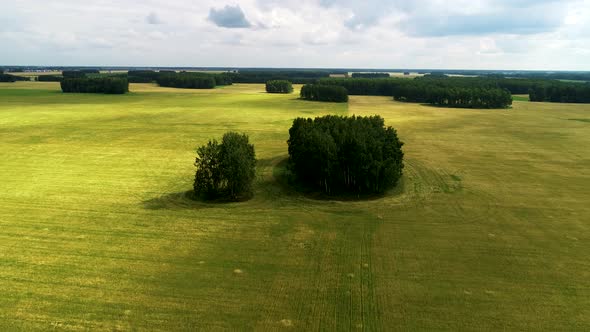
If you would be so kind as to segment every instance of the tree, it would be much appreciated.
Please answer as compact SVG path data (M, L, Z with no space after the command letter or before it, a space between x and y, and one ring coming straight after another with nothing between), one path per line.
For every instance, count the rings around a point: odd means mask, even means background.
M248 135L232 132L224 134L220 148L220 158L222 174L227 183L227 188L229 192L230 198L235 199L241 194L250 192L253 181L255 177L255 168L256 162L254 145L249 144L249 140Z
M237 200L251 193L252 185L255 178L255 166L256 162L254 145L249 144L249 137L245 134L240 134L233 132L228 132L223 137L220 145L216 140L209 141L207 145L202 146L197 149L197 157L195 161L196 170L194 185L194 191L197 196L206 199L213 199L222 197L226 197L232 200Z
M197 148L197 157L194 165L197 167L194 184L194 191L197 196L207 199L213 198L217 196L222 180L220 160L220 147L217 141L214 140L205 145Z
M286 80L273 80L266 82L266 91L269 93L280 93L285 94L292 93L293 91L292 83Z

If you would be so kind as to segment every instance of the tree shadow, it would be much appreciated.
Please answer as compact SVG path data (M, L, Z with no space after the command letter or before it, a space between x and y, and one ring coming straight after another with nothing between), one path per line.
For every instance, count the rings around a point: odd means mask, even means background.
M230 199L226 197L221 197L210 200L206 200L202 199L196 195L192 189L187 191L167 194L158 197L146 200L142 202L145 209L152 210L197 210L220 207L221 205L244 202L249 200L254 196L251 194L245 195L240 197L236 200Z

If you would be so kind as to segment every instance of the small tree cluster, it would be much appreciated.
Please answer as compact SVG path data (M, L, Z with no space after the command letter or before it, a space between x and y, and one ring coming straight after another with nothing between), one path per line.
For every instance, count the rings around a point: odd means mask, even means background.
M266 82L266 92L271 93L277 93L288 94L293 92L293 90L292 83L286 80L273 80Z
M129 92L129 84L127 78L109 77L102 78L64 78L61 82L61 88L64 93L93 93L116 94L123 94Z
M249 143L248 135L229 132L223 136L221 143L214 140L205 145L198 148L195 164L197 168L194 184L194 191L197 196L204 199L209 199L228 198L232 200L238 200L251 194L252 184L255 178L255 168L256 162L254 146Z
M301 98L303 99L315 101L336 102L348 102L348 91L344 88L340 86L336 86L313 84L308 84L303 86L300 93Z
M403 162L402 142L398 138L395 129L389 127L385 127L383 118L379 116L365 117L350 117L326 116L313 119L307 119L301 118L295 119L289 133L288 147L290 159L289 163L297 179L328 194L350 193L363 194L382 193L396 185L402 174Z
M352 73L352 78L389 78L391 74L387 73Z

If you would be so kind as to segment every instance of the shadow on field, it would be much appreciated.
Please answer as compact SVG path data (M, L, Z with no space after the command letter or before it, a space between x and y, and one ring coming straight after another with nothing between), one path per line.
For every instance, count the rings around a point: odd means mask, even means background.
M159 197L143 201L144 208L150 210L160 210L164 209L171 210L183 210L187 209L196 210L219 207L224 204L227 204L243 202L249 200L252 196L244 197L237 201L230 201L226 199L221 199L208 201L204 201L196 197L193 190L163 195Z
M399 181L398 185L393 189L383 194L349 194L329 195L314 188L305 185L297 181L294 176L288 168L288 158L286 158L273 165L273 178L277 185L281 188L281 192L287 195L294 196L302 196L309 199L321 201L372 201L381 199L385 197L389 197L401 195L404 190L404 183L403 178Z

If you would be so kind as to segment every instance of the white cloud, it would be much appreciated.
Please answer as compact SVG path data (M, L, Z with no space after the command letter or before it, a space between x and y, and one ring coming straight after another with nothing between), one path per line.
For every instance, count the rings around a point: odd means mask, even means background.
M91 3L74 0L22 0L6 2L0 15L0 43L12 46L0 53L0 64L81 65L309 67L404 68L456 68L557 69L586 70L590 68L590 1L498 0L419 0L411 2L398 0L305 0L290 3L280 0L235 0L224 2L213 0L171 0L164 2L153 0L103 0Z

